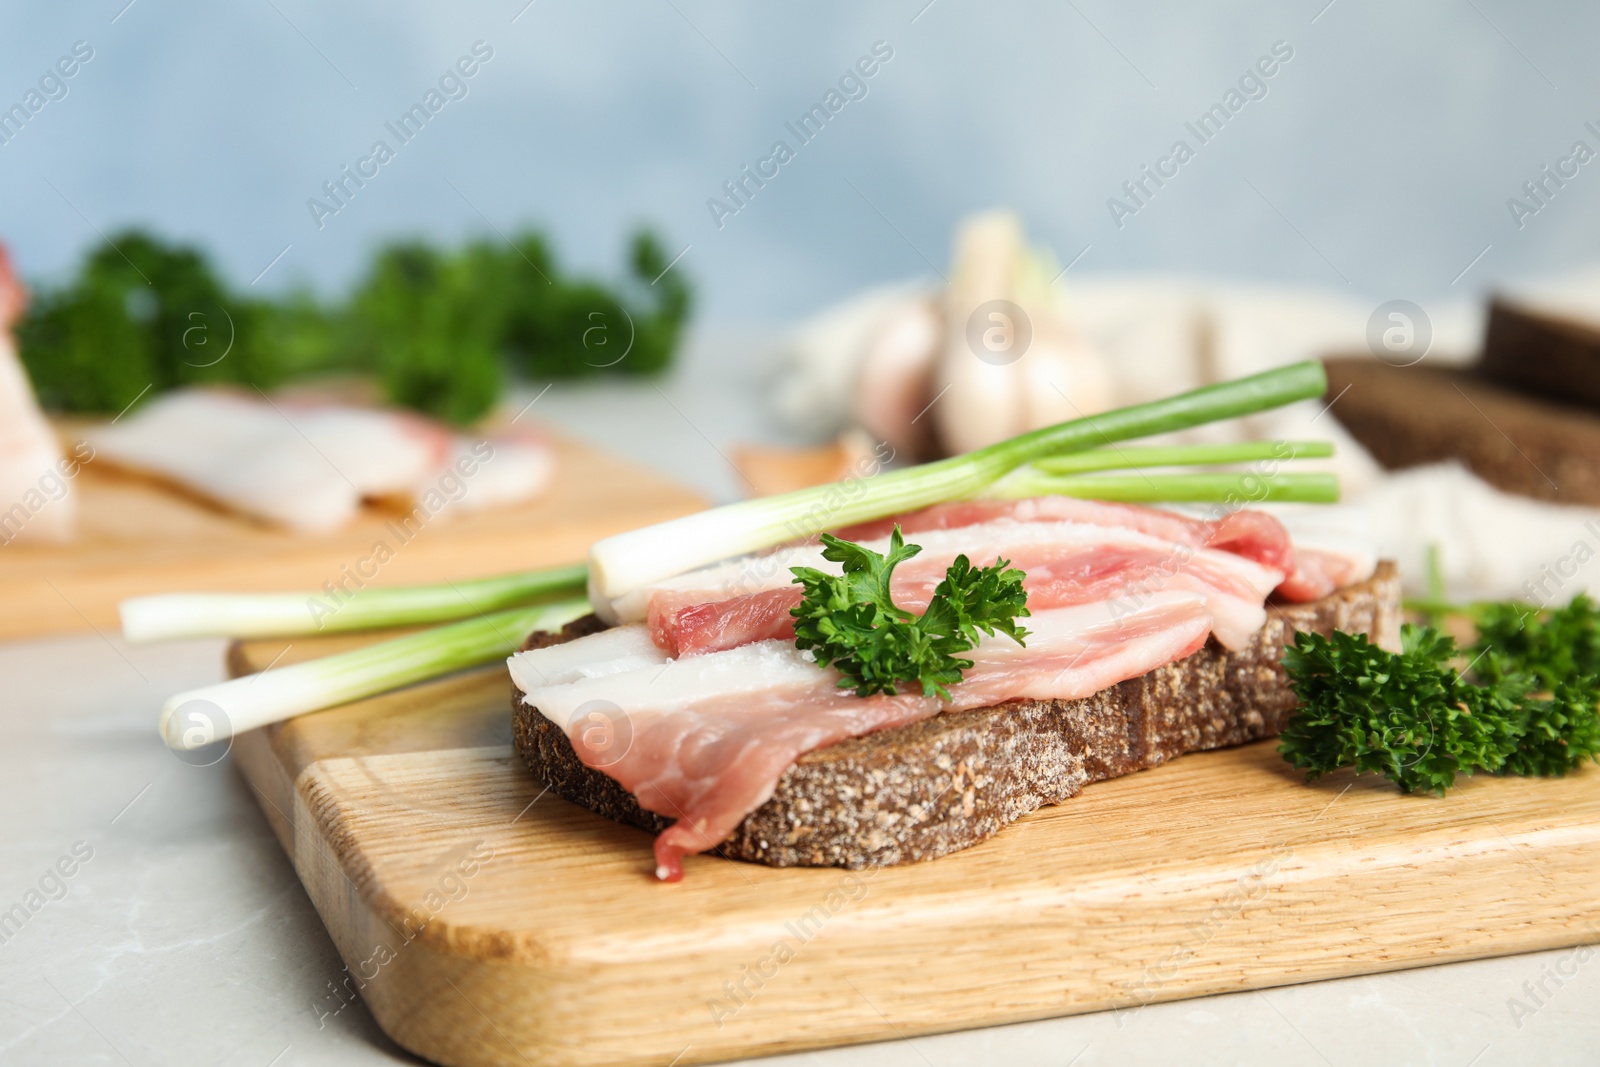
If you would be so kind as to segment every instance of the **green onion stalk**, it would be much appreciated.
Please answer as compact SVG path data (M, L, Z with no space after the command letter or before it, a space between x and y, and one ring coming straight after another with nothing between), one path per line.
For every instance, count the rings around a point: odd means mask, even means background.
M1032 467L1046 474L1068 475L1118 469L1144 469L1169 466L1194 466L1331 457L1334 453L1331 442L1309 441L1253 441L1236 443L1099 449L1091 451L1046 457L1032 461Z
M587 600L579 598L492 613L315 660L277 668L177 694L164 703L158 725L166 744L180 750L197 748L237 733L503 659L518 650L532 632L556 630L590 611Z
M1026 466L1010 474L985 491L984 496L1010 499L1050 495L1061 495L1096 500L1136 503L1214 503L1235 502L1336 503L1340 497L1337 478L1330 474L1189 473L1185 474L1145 473L1117 475L1061 476L1047 474Z
M1327 381L1320 361L1307 361L1175 396L1045 427L953 458L874 476L853 496L841 497L837 486L824 486L732 504L603 539L590 548L589 596L603 614L614 597L704 565L838 527L976 494L1023 464L1060 453L1081 452L1120 441L1181 430L1223 419L1251 414L1323 395Z
M537 599L582 592L588 572L583 563L501 576L434 585L363 589L331 608L321 593L247 594L188 593L147 596L124 600L119 607L124 638L135 643L190 637L223 636L246 638L323 634L443 622L526 604Z

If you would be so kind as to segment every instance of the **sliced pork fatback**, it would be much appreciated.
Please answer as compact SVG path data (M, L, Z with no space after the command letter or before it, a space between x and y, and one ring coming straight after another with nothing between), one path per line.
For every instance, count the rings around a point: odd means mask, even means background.
M1025 621L1030 631L1024 648L1005 636L987 637L969 655L973 665L951 690L948 706L917 691L863 698L839 686L838 672L820 667L786 641L760 641L720 652L641 664L649 638L642 626L626 627L511 657L509 668L527 703L568 733L581 760L613 777L647 809L677 821L656 839L657 874L668 880L681 876L681 856L712 848L770 795L784 770L804 753L852 737L923 719L944 710L959 711L1022 699L1076 699L1197 651L1212 627L1205 599L1198 594L1167 591L1153 594L1125 613L1108 601L1036 612ZM626 661L620 669L607 669L610 658Z
M425 507L445 513L467 513L522 504L541 495L553 481L557 462L553 448L539 435L524 431L474 439L458 436L451 440L448 454L441 468L430 471L412 490L413 499Z
M1285 505L1276 509L1275 514L1289 531L1295 546L1295 568L1276 592L1280 597L1291 602L1308 602L1371 577L1378 564L1370 514L1365 507L1340 505L1297 506Z
M1206 598L1218 640L1230 648L1241 647L1265 620L1264 598L1282 581L1283 573L1242 556L1201 546L1186 538L1176 541L1123 526L1096 525L1072 521L998 521L951 528L931 527L912 534L923 552L895 568L892 589L896 604L915 612L924 610L949 565L962 553L977 567L1005 559L1024 572L1030 610L1039 611L1102 600L1114 601L1125 611L1159 590L1198 592ZM820 545L801 545L680 575L618 602L629 622L642 600L655 642L674 656L724 650L752 640L793 638L792 608L800 601L789 567L808 566L839 574L840 565L823 559ZM862 542L876 552L888 552L887 538Z
M327 532L348 523L365 498L409 495L415 486L441 469L452 445L450 436L441 428L410 414L326 405L274 403L256 397L215 389L186 389L163 395L120 422L87 435L98 455L117 465L159 475L242 513L306 532Z
M527 432L476 440L462 437L414 412L353 407L321 401L272 400L243 392L195 388L164 394L122 422L92 431L89 441L110 463L160 476L238 512L306 533L336 530L354 518L364 501L380 499L425 511L427 518L518 504L546 490L555 470L554 452L546 442Z
M922 545L956 545L972 559L995 543L995 528L1010 525L1056 525L1068 523L1113 531L1140 533L1172 545L1226 552L1278 572L1280 583L1298 568L1289 534L1274 516L1250 509L1238 510L1216 520L1202 520L1149 507L1051 496L1013 500L975 500L946 503L837 531L845 540L884 546L895 524L909 541ZM601 614L612 622L638 622L649 616L652 598L659 592L670 592L673 609L760 592L790 583L791 566L820 566L821 550L815 539L706 567L637 589L602 605Z
M1322 546L1304 549L1308 559L1300 559L1300 537L1292 537L1278 517L1255 509L1234 509L1215 519L1200 519L1148 507L1053 496L1012 500L977 500L937 504L914 512L845 528L838 535L848 540L884 536L898 523L905 537L929 529L949 530L1006 520L1018 522L1046 522L1069 521L1137 530L1169 541L1234 553L1278 571L1284 576L1276 592L1281 599L1299 603L1317 599L1342 586L1370 577L1377 563L1374 555L1357 551L1331 552Z
M1289 534L1280 522L1266 513L1246 509L1234 511L1216 520L1203 520L1144 506L1051 495L1013 500L974 500L943 503L905 514L845 528L837 534L847 540L884 537L898 524L905 536L931 529L949 530L1006 520L1027 523L1068 521L1105 527L1130 529L1172 542L1230 551L1283 571L1291 549Z

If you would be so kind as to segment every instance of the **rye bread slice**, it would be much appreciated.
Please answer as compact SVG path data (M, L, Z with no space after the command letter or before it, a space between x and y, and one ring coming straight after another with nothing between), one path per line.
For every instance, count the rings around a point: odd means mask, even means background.
M1017 818L1043 805L1067 801L1090 783L1152 767L1184 753L1236 745L1280 733L1296 703L1279 659L1294 630L1364 632L1381 644L1398 648L1401 590L1394 564L1383 562L1372 578L1309 604L1271 606L1267 623L1247 649L1229 653L1212 641L1197 653L1080 700L1024 700L935 718L849 740L801 756L782 776L771 798L746 818L717 850L724 856L777 866L837 866L855 869L932 859L983 841ZM513 687L514 744L532 773L555 794L613 820L658 832L673 821L646 811L613 779L580 763L565 733L526 704ZM527 647L542 647L604 628L590 615L558 634L536 634Z

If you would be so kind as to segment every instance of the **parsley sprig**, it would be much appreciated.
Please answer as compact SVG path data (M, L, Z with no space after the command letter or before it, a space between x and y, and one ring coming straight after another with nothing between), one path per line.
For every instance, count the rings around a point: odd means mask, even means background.
M1565 607L1544 614L1530 605L1512 602L1478 604L1465 610L1477 625L1478 637L1471 651L1476 654L1495 650L1516 667L1535 676L1544 688L1553 689L1563 681L1588 676L1600 676L1600 607L1585 594L1579 594Z
M835 667L841 672L840 688L853 688L858 695L895 694L902 685L920 684L923 695L949 700L948 686L959 682L973 661L958 657L975 646L981 634L1003 633L1022 644L1028 632L1015 621L1028 613L1022 573L1003 559L988 567L974 568L964 554L956 558L935 590L927 609L920 617L895 605L889 588L894 567L922 552L919 545L904 543L899 526L893 528L887 556L829 534L821 535L824 559L843 564L842 576L807 567L790 568L804 591L802 603L794 609L797 648L814 652L818 665Z
M1381 773L1405 791L1444 794L1459 774L1480 772L1560 777L1600 753L1600 611L1581 595L1569 607L1545 614L1518 604L1481 605L1472 610L1480 629L1466 665L1458 670L1452 663L1467 659L1451 638L1430 627L1404 626L1400 654L1373 646L1365 636L1336 631L1329 637L1301 632L1284 654L1284 664L1301 705L1281 736L1279 750L1290 763L1307 771L1309 780L1347 765L1362 773Z

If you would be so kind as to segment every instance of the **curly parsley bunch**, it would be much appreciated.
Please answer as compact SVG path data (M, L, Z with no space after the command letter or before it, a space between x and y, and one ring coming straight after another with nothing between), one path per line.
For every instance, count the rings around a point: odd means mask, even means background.
M1479 610L1479 633L1469 666L1459 671L1450 664L1461 655L1453 639L1429 627L1403 626L1401 653L1375 647L1364 635L1298 633L1282 659L1301 706L1281 735L1279 751L1312 779L1348 765L1361 773L1381 773L1405 791L1444 794L1458 775L1478 772L1559 777L1600 755L1600 613L1586 597L1578 597L1570 606L1544 616L1516 605L1487 605Z

